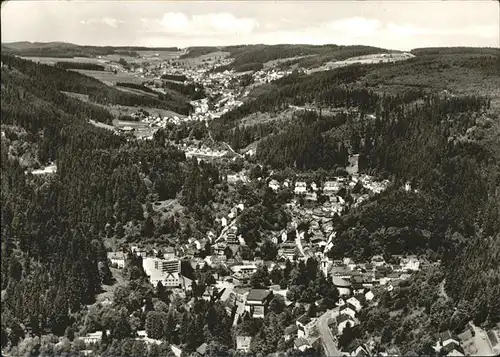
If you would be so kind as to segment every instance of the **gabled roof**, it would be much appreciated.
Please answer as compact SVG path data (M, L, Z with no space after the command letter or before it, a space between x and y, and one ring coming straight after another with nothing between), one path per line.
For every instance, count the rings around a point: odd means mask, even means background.
M203 343L203 344L199 346L196 350L196 352L200 354L200 355L204 355L206 353L208 345L206 344L208 343Z
M355 351L354 350L352 355L353 355L357 357L362 357L369 356L369 355L366 350L363 346L358 346Z
M467 328L465 331L458 335L459 338L461 342L464 342L473 338L473 335L470 329Z
M345 321L349 321L348 320L353 322L354 320L350 315L346 314L341 314L336 318L337 320L337 324L339 324Z
M460 351L461 353L461 346L457 343L453 341L443 346L441 351L443 351L446 355L454 350Z
M357 311L355 306L350 303L345 303L347 304L342 305L339 310L340 311L342 311L348 308L349 308L355 312Z
M444 342L445 341L449 339L452 339L458 342L459 340L458 336L452 333L448 330L449 331L445 331L439 334L440 339Z
M294 340L294 345L298 348L304 346L310 346L309 342L306 339L302 338L298 338Z
M298 328L296 324L294 324L289 326L285 329L284 333L285 335L289 335L294 334L298 331Z
M339 287L346 287L346 288L351 286L352 285L351 282L345 280L339 277L334 277L333 276L332 281L334 285L334 286Z
M272 292L266 289L252 289L249 293L247 297L247 301L262 301L267 298L271 293Z
M353 273L353 271L347 267L345 266L332 266L332 268L330 270L330 274L335 276L336 275L352 275Z
M348 303L349 301L353 302L357 303L356 302L360 304L359 298L358 300L355 296L350 297L348 300L347 298Z
M304 314L298 318L297 321L298 322L302 324L302 325L306 325L311 321L311 317L306 314Z

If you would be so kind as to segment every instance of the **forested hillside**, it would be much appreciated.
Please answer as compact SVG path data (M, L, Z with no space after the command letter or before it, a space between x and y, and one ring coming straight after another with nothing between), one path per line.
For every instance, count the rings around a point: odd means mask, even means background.
M123 238L123 225L131 221L140 228L144 223L143 205L148 195L165 198L174 197L182 189L184 154L173 147L160 145L156 141L129 143L122 137L88 123L88 117L106 122L110 120L111 114L100 107L69 98L58 92L58 86L72 81L55 80L62 70L2 57L7 60L2 69L2 126L8 125L13 133L24 129L28 134L27 139L38 148L38 155L41 162L56 160L58 169L55 175L45 178L26 174L15 157L9 157L8 143L16 138L15 133L2 138L1 220L2 258L1 268L2 280L2 346L6 336L14 345L23 335L21 326L30 327L35 334L47 330L61 336L73 323L77 312L85 305L93 302L96 294L101 291L101 284L112 282L102 238L112 234ZM87 89L85 81L79 88ZM55 81L46 81L48 75ZM89 83L95 82L82 76Z
M50 86L54 90L78 93L88 95L90 100L96 103L103 104L117 104L129 106L137 106L141 105L150 107L171 110L181 114L189 114L190 106L186 100L179 101L179 98L158 98L121 91L115 88L108 86L96 79L81 74L77 72L47 65L39 64L13 56L1 54L2 63L9 68L13 68L30 78L30 80L40 82L46 86Z

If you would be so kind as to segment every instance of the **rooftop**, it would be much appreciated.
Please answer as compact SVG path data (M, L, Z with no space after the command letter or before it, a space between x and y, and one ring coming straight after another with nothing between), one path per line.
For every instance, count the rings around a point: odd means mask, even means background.
M311 317L306 314L304 314L298 318L297 321L298 322L302 324L302 325L306 325L312 320Z
M337 320L337 324L339 324L345 321L354 321L354 320L350 315L346 314L341 314L336 318Z
M268 297L271 293L272 292L266 289L252 289L249 293L247 297L247 301L262 301Z
M204 355L205 354L207 350L207 345L208 347L207 343L204 343L198 347L196 351L197 352L202 355Z
M443 332L439 334L440 339L444 342L445 341L449 339L452 339L458 342L459 340L458 336L452 333L448 330L448 331Z
M294 345L298 348L304 346L309 346L309 342L305 339L303 338L298 338L294 340Z

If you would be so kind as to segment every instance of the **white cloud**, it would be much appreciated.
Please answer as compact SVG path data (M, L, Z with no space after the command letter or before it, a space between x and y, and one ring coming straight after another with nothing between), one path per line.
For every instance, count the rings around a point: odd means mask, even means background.
M380 22L375 19L369 19L362 17L353 17L351 18L343 19L330 22L324 25L324 28L331 31L335 33L341 33L347 35L351 37L364 37L372 35L380 26Z
M124 21L113 18L108 17L104 17L102 18L92 18L87 20L83 20L79 22L82 24L88 25L99 24L104 24L111 27L115 28Z
M143 18L141 21L147 30L157 31L174 34L182 34L191 36L210 35L251 34L256 27L260 24L254 19L250 18L238 18L231 14L226 12L220 13L213 13L201 15L193 15L190 18L183 13L177 12L164 13L160 21L149 21Z

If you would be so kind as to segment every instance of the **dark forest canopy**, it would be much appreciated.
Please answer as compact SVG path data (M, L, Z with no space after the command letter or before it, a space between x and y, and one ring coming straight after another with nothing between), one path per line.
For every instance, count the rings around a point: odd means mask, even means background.
M449 54L458 54L462 55L467 54L490 55L494 55L498 56L500 53L500 49L491 47L482 47L484 48L476 47L428 47L426 48L416 48L409 51L413 54L417 55L433 55L440 54L438 55Z
M106 70L104 66L92 63L79 62L59 61L60 62L56 62L56 66L66 69L88 70L102 71Z
M187 80L187 78L185 75L171 74L165 74L161 76L161 79L170 80L181 82L183 82Z
M38 156L42 162L57 161L57 173L46 179L27 174L16 158L8 155L7 142L2 138L1 214L2 260L1 268L2 280L2 334L9 329L14 342L19 336L20 324L30 327L35 334L48 331L60 336L75 322L75 316L82 307L93 302L103 283L110 284L112 279L102 239L108 235L123 237L123 225L128 222L144 223L143 205L149 194L163 199L174 198L182 189L184 153L167 145L150 142L128 142L121 136L89 124L87 116L106 122L111 116L105 109L61 95L52 82L42 81L37 74L47 68L34 64L33 74L17 63L8 63L2 69L2 124L27 131L29 139L38 149ZM151 183L148 187L145 178Z

